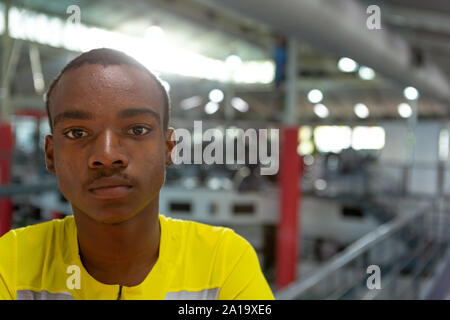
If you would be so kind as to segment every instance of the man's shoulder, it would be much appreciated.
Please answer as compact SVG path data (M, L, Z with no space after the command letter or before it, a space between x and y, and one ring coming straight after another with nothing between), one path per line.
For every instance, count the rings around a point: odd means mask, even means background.
M244 250L250 245L248 241L237 233L230 227L212 225L202 222L178 219L173 218L162 215L160 215L160 219L163 219L172 237L177 238L192 248L198 246L213 248L220 248L224 250L230 249L238 251Z
M32 249L41 246L43 242L50 241L61 235L73 221L73 216L68 216L63 219L57 219L19 228L13 229L8 232L1 237L0 238L0 251L9 250L14 246L22 248L25 247Z
M232 237L237 236L233 229L223 226L218 226L196 221L181 219L170 217L160 214L160 220L164 220L165 224L172 234L176 232L179 236L181 234L185 236L208 237L217 238L228 237Z
M57 219L11 230L0 238L0 279L4 280L3 286L6 290L1 290L2 284L0 280L0 297L5 296L15 299L17 290L41 290L41 288L52 288L55 277L54 269L60 269L61 263L66 255L71 255L67 247L67 241L69 233L74 231L73 226L74 221L72 215L62 219ZM55 276L60 277L64 275L59 273Z

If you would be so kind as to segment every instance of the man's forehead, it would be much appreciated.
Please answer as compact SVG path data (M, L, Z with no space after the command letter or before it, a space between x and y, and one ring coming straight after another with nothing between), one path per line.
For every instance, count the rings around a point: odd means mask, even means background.
M58 123L69 120L96 120L96 121L100 118L106 118L101 114L91 111L76 109L70 109L68 110L60 111L54 116L53 121L53 126L56 126ZM158 112L152 110L148 108L140 108L137 107L133 108L129 108L116 110L115 117L119 119L127 119L135 117L144 117L142 116L150 117L154 119L159 123L161 122L161 117Z
M62 76L52 94L52 113L54 114L63 109L73 108L75 105L77 108L94 107L105 107L105 105L117 105L125 107L129 107L133 105L141 107L148 107L160 113L163 113L164 103L164 99L161 91L155 80L143 70L126 65L109 65L105 66L98 64L86 64L76 68L66 71Z
M118 64L111 65L91 64L87 63L80 66L66 71L62 76L58 84L59 87L70 86L72 87L77 86L88 89L93 88L99 88L104 87L105 89L110 88L125 90L144 88L147 90L158 92L159 91L159 87L155 80L146 72L135 67L123 64L117 65Z

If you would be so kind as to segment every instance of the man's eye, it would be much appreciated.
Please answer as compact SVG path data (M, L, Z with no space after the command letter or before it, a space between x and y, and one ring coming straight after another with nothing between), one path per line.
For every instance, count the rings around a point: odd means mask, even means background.
M141 136L147 134L150 130L148 128L141 126L134 126L128 130L128 134L139 136Z
M87 132L83 130L79 129L72 129L68 131L65 134L63 134L69 138L74 139L79 139L85 137L87 134Z

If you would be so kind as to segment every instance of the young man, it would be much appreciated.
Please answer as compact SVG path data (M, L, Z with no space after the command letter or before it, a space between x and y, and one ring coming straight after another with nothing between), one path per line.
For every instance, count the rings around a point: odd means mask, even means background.
M175 143L170 138L173 130L168 128L169 114L169 98L160 81L142 65L123 53L109 49L96 49L81 55L69 63L54 81L47 94L47 109L52 133L44 139L47 170L56 175L61 192L72 205L73 216L10 231L0 239L0 299L273 299L273 295L261 271L256 253L249 243L230 229L168 218L159 214L159 193L165 179L165 166L170 164L170 155Z

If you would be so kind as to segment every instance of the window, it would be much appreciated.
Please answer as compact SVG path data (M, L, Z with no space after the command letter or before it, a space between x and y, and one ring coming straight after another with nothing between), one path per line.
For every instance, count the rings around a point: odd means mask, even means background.
M385 130L381 127L366 127L358 126L353 129L352 142L352 148L355 150L379 150L383 148L385 144Z
M352 131L350 127L346 126L319 126L314 129L314 141L317 148L320 152L331 152L338 153L341 151L350 147L352 142Z

